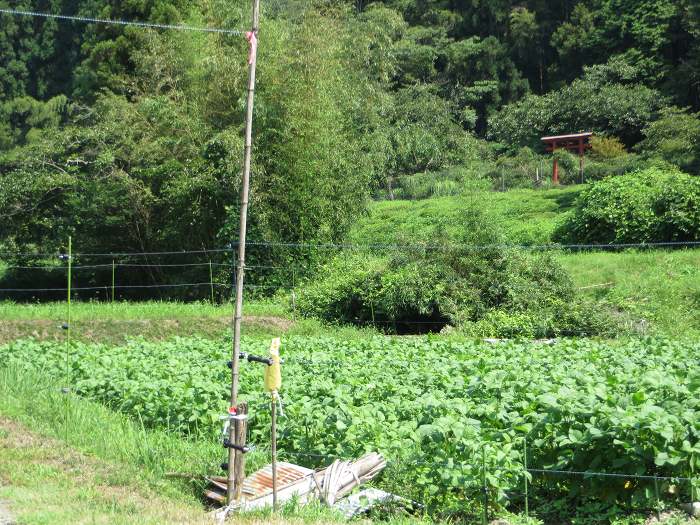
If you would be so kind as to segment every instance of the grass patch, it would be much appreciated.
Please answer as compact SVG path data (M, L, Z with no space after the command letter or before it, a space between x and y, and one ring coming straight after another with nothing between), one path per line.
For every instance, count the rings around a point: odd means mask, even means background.
M0 498L11 501L12 512L22 524L61 524L92 523L118 524L207 523L206 514L201 506L165 498L151 491L135 485L117 468L99 463L55 441L32 435L24 428L0 419L0 426L12 428L12 433L0 439L0 462L2 466L4 484L0 489Z
M350 242L356 244L393 244L408 244L427 241L437 238L441 240L455 240L462 237L464 228L463 212L465 199L477 199L491 214L493 218L505 232L506 242L516 244L532 244L549 243L551 235L561 214L570 209L579 193L585 186L577 185L543 190L518 189L505 192L476 192L472 194L412 201L404 200L374 202L370 205L368 215L356 223L350 234Z
M189 303L173 301L155 301L133 302L120 301L115 303L99 302L73 302L71 309L72 318L76 321L115 320L136 320L143 319L158 320L184 318L217 318L233 316L233 307L232 303L212 304L208 302L195 302ZM67 313L67 302L24 303L0 302L0 318L7 320L35 320L44 319L65 320ZM259 316L286 316L289 310L281 301L265 300L254 300L245 303L245 314Z
M0 369L0 414L5 418L0 453L4 485L0 493L3 499L11 499L13 512L22 523L175 523L205 522L203 508L192 487L180 481L169 481L162 475L169 470L203 473L211 471L221 455L221 449L215 442L191 441L160 431L146 430L125 416L111 412L101 405L62 392L59 383L43 375L10 367Z
M700 335L700 250L684 250L627 251L620 253L590 253L562 254L560 260L579 287L606 285L580 291L627 314L638 324L637 329L652 333L664 333L670 335Z
M188 472L200 474L218 472L223 450L213 435L210 441L189 439L164 430L150 430L124 415L112 411L102 405L63 391L63 382L45 374L10 366L0 369L0 414L20 422L32 431L61 440L68 445L98 458L119 464L126 475L140 481L162 494L183 495L181 482L163 480L164 472Z
M78 341L122 344L130 338L139 337L149 341L162 341L178 336L196 336L212 339L220 339L230 335L233 312L233 305L227 304L218 306L207 303L190 303L153 301L149 302L120 302L115 304L95 302L73 302L71 310L72 320L71 337ZM247 302L244 307L243 331L248 336L268 337L282 335L329 335L352 338L376 335L377 331L370 329L359 329L349 326L331 326L314 319L300 319L290 312L283 299ZM67 318L67 307L65 302L56 302L33 304L2 302L0 306L0 344L29 337L39 340L62 341L68 337L62 326Z

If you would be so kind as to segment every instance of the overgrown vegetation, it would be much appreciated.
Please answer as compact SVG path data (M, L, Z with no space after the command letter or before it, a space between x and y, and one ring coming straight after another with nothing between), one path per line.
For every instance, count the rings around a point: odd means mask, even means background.
M438 331L449 325L474 335L511 337L515 336L542 337L563 334L612 335L615 324L600 311L578 302L571 279L549 253L531 253L506 247L497 222L473 200L462 200L459 212L460 235L446 244L430 244L430 236L412 238L410 245L391 247L378 256L370 253L340 254L320 269L319 275L302 287L297 302L299 311L304 315L336 322L379 325L399 333L416 333ZM445 235L434 235L438 240Z
M554 234L552 238L565 244L586 243L605 244L681 242L700 241L700 179L686 175L678 171L663 171L657 168L651 168L646 170L632 173L622 177L610 178L596 183L581 193L575 207Z
M441 331L450 325L465 334L484 337L546 337L560 335L619 335L620 329L606 312L578 300L571 282L563 269L551 254L531 254L506 249L452 248L445 247L423 251L419 248L406 254L384 256L360 255L338 257L320 270L323 277L312 281L298 293L297 306L301 314L330 321L375 326L390 332L405 333L421 333Z

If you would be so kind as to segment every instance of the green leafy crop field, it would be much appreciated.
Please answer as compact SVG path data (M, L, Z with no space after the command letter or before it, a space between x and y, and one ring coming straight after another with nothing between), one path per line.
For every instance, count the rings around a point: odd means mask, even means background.
M353 457L367 450L379 450L389 458L390 466L381 483L403 495L420 500L438 514L477 512L486 485L491 507L522 509L525 449L530 469L585 471L625 474L619 478L550 476L546 473L530 472L530 494L534 502L571 509L591 498L602 498L610 505L650 506L655 484L633 476L692 477L700 465L700 372L697 367L700 343L648 338L610 343L591 340L566 340L552 345L511 342L495 344L424 337L406 338L377 337L353 340L297 336L282 339L284 416L279 423L279 447L283 458L305 464L325 464L333 457ZM66 344L23 340L0 347L0 366L41 371L63 379L76 393L131 415L148 426L180 432L192 439L215 441L220 432L219 416L225 412L230 374L225 364L230 351L230 342L183 338L157 343L134 340L119 346L79 343ZM241 396L251 405L250 440L264 451L269 439L269 405L262 387L262 367L243 363ZM689 500L690 483L660 479L660 498L668 503ZM250 337L243 342L244 351L264 354L268 340Z

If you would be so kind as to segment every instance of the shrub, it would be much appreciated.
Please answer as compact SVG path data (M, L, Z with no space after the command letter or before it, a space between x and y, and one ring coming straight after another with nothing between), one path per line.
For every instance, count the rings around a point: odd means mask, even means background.
M394 182L394 186L391 197L395 199L418 200L433 197L442 197L459 195L466 190L476 189L483 190L488 189L488 182L479 175L481 170L470 165L470 168L451 168L436 172L427 172L397 177ZM385 193L382 197L389 196Z
M606 132L612 133L628 145L636 144L641 137L641 130L652 121L657 111L663 106L664 100L658 91L639 84L612 82L597 75L591 69L587 69L583 77L555 91L542 95L531 94L518 101L505 106L489 120L489 137L500 142L533 147L540 147L540 137L582 131Z
M319 269L317 278L311 283L303 287L297 298L297 307L302 314L311 317L316 317L327 321L350 322L361 322L371 318L370 305L360 297L372 297L374 293L374 287L373 278L385 268L386 263L384 259L370 255L354 254L356 255L336 257Z
M536 308L525 311L510 311L506 309L493 309L477 321L468 321L459 326L459 332L467 336L501 338L538 338L568 336L591 336L595 335L613 337L629 332L609 312L598 305L579 300L570 301L554 300L546 308Z
M401 332L412 331L429 331L440 328L458 318L461 306L467 301L468 287L443 265L422 257L411 260L370 255L338 256L321 269L321 277L308 283L298 294L297 307L301 314L336 322L348 322L362 325L375 323L380 326ZM427 326L435 322L435 327Z
M481 338L489 337L498 338L530 338L543 337L548 333L547 324L548 319L537 319L535 315L519 312L509 312L500 309L491 311L480 320L467 322L460 327L460 332L466 335Z
M543 157L537 154L531 149L527 147L523 147L513 154L500 156L488 172L488 176L492 179L494 188L504 191L511 188L529 188L537 185L538 181L537 173L539 169L539 180L540 182L547 178L551 168L551 158L543 163Z
M584 164L584 180L589 182L602 179L609 176L617 176L654 167L664 170L675 170L675 166L660 158L646 158L636 154L627 153L623 156L608 158L593 157Z
M595 159L601 160L614 159L626 156L628 153L623 143L618 138L613 136L610 137L595 135L591 139L591 156Z
M306 284L298 294L297 307L301 314L335 322L347 322L363 325L375 324L381 328L400 333L416 333L436 331L450 324L468 335L502 337L545 337L549 336L611 333L604 314L586 315L575 297L573 286L567 274L550 254L533 254L500 248L458 245L436 249L424 249L383 256L360 254L338 257L330 261L322 270L319 278Z
M568 244L573 243L643 243L700 240L700 180L676 170L665 170L655 167L618 177L609 178L596 183L582 193L577 201L575 208L555 231L553 237L556 241Z

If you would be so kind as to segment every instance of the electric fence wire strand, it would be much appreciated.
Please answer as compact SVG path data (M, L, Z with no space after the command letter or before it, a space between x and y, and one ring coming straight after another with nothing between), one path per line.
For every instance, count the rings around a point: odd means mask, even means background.
M589 471L578 471L551 469L542 469L532 468L522 469L505 467L491 466L487 470L505 472L511 474L521 474L525 472L536 474L555 475L573 477L610 478L631 480L632 479L652 481L691 482L696 478L677 476L662 476L622 473L612 473ZM387 461L388 465L425 465L455 470L460 470L465 467L458 462L448 463L444 463L419 460L405 460L396 459ZM348 458L325 454L284 451L277 451L282 456L288 456L313 459L319 459L327 461L343 460Z
M207 266L220 267L237 268L238 264L231 263L205 262L199 263L162 264L153 263L149 264L114 263L115 268L145 268L198 267L203 267ZM54 265L52 266L7 266L3 269L10 270L65 270L65 265ZM113 266L110 262L105 264L85 265L72 265L72 269L89 269L112 268ZM269 269L279 269L284 268L279 266L255 265L246 265L245 270L262 268Z
M198 283L186 283L166 284L144 285L115 285L113 289L142 289L165 288L208 286L230 287L230 284L226 284L214 282L200 282ZM67 287L61 288L1 288L0 292L51 292L68 291ZM81 287L71 287L71 290L78 291L101 290L110 289L113 287L109 284L101 286ZM266 288L265 286L247 285L243 286L247 288Z
M700 241L680 241L636 243L590 244L545 244L533 245L511 244L486 244L482 245L457 243L435 244L415 244L411 245L391 244L363 244L341 243L324 243L320 244L287 242L250 241L245 244L249 246L267 246L297 248L360 249L385 249L408 250L439 250L460 249L484 250L497 249L546 250L577 249L602 249L649 248L678 247L700 247Z
M452 243L438 245L432 244L364 244L342 243L306 243L262 241L248 241L245 246L254 247L268 247L310 249L367 250L427 250L436 251L458 249L481 251L496 249L514 249L527 251L586 250L599 250L603 251L625 249L686 248L693 248L700 247L700 241L681 241L634 243L590 244L543 244L533 245L511 244L487 244L483 245ZM74 253L72 257L126 257L149 256L173 256L180 255L230 253L236 250L231 247L220 248L195 250L136 252ZM26 253L0 252L0 256L9 257L56 257L58 253Z
M4 8L0 8L0 12L7 15L32 17L54 19L84 23L89 23L109 25L130 26L145 28L186 31L191 31L235 35L244 35L246 31L236 29L232 29L212 27L204 27L184 25L154 23L114 19L108 19L48 13L42 12L28 11Z
M531 468L525 469L510 468L504 467L492 466L487 469L490 471L499 471L514 474L521 474L525 472L537 474L547 474L574 477L591 477L625 479L634 479L652 481L692 482L695 478L676 476L661 476L619 473L592 472L590 471L574 471L550 469L535 469ZM464 466L457 462L449 463L445 463L417 460L395 460L388 460L388 465L425 465L455 470L461 470ZM312 459L321 459L327 461L343 460L348 458L324 454L307 453L283 451L277 451L281 456L304 457Z

